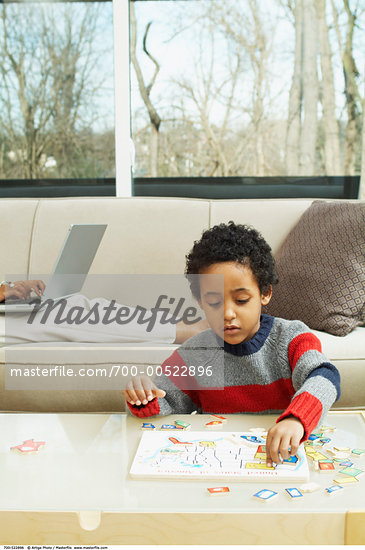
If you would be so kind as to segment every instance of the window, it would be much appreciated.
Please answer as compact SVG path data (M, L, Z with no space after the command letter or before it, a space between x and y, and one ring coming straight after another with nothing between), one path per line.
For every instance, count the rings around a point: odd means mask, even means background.
M68 2L5 2L0 7L0 191L12 193L12 188L22 188L27 196L27 189L41 188L41 193L47 194L45 189L56 188L56 193L65 195L70 187L79 188L82 195L86 186L112 187L114 195L115 167L114 81L113 44L113 3L108 1Z
M267 0L263 2L256 0L135 0L130 2L130 20L132 75L132 124L136 155L134 172L135 185L143 188L144 194L154 185L161 189L183 184L189 187L208 185L213 192L216 185L246 187L264 182L274 185L284 182L292 187L310 185L307 196L315 196L316 190L329 197L337 184L356 196L361 168L362 116L364 72L365 11L357 1L339 0Z

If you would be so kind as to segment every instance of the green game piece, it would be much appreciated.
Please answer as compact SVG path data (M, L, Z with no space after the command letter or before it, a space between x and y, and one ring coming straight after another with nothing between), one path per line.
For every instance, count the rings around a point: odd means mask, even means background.
M357 455L361 455L365 453L365 449L354 449L350 452L353 454Z
M356 468L350 467L348 467L344 469L339 471L339 473L351 476L356 477L364 473L362 470Z
M176 420L174 425L184 428L185 430L192 426L188 423L180 420Z

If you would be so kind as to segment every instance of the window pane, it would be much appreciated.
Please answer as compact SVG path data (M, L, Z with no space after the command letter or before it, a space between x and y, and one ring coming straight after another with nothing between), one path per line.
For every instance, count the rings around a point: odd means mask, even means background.
M149 1L137 0L130 3L131 15L132 109L133 137L136 149L135 177L324 176L360 174L361 164L362 102L364 83L365 10L361 10L358 2L319 0L265 0L181 0Z
M0 179L81 178L111 177L115 175L114 117L113 36L112 2L72 2L6 3L0 4Z

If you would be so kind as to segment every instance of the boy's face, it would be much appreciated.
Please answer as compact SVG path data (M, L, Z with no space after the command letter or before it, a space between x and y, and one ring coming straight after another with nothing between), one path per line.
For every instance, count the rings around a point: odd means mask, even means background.
M237 344L250 340L260 328L260 318L262 306L268 304L272 294L271 289L267 295L261 294L258 284L250 267L242 265L236 262L224 262L211 265L200 272L203 275L224 275L224 289L223 296L221 286L215 277L200 277L200 293L201 297L200 304L205 312L208 323L214 332L228 343Z

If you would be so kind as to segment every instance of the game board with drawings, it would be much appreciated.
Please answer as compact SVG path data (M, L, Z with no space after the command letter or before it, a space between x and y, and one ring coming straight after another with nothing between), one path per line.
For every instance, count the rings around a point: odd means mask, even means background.
M143 433L129 474L134 478L206 479L248 481L264 480L265 482L300 481L308 481L309 473L307 460L302 444L297 454L291 461L271 468L267 467L265 461L265 440L262 433L240 432L190 432L173 430L175 431L152 431Z

